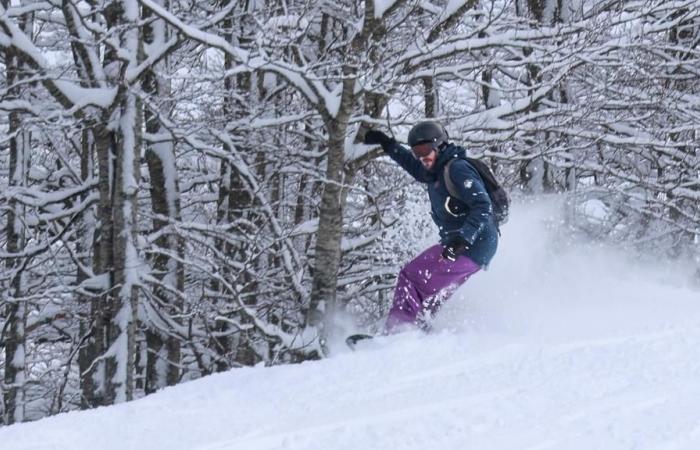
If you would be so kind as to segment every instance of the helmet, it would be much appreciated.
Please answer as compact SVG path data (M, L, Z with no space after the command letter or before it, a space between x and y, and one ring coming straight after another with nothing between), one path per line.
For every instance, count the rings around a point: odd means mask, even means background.
M448 135L446 131L442 125L435 121L423 121L418 123L409 131L408 138L408 144L412 147L418 144L428 142L435 143L437 148L441 146L442 144L447 143Z

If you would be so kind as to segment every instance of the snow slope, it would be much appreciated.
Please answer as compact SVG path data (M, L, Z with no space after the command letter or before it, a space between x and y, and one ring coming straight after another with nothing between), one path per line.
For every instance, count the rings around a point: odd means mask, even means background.
M329 449L385 450L606 449L700 449L700 294L683 267L634 262L603 248L566 241L556 232L558 209L549 203L516 207L491 269L477 275L458 292L439 317L434 334L407 333L375 340L354 354L338 345L334 356L323 361L283 367L241 369L176 386L139 401L91 411L70 413L32 423L0 428L0 450L58 449L83 450L141 449L196 450Z

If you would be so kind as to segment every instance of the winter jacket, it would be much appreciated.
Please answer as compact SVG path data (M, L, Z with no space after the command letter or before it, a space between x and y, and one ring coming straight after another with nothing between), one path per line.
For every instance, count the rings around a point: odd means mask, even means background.
M498 241L498 230L492 210L492 203L478 172L464 158L466 154L464 149L453 144L448 144L439 150L437 159L433 167L429 170L408 150L396 142L387 150L387 154L418 181L426 184L431 204L431 216L439 230L441 244L445 245L456 232L468 244L464 254L482 267L487 266L496 252ZM459 158L449 166L450 177L458 191L459 199L451 198L444 180L444 167L452 158Z

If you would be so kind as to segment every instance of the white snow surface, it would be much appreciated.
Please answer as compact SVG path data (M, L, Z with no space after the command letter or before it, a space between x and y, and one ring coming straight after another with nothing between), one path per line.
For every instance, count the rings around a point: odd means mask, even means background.
M354 353L337 343L331 358L297 365L239 369L179 385L134 402L82 412L72 412L34 422L0 428L0 450L68 449L73 450L153 449L188 450L356 449L417 450L633 449L696 450L700 447L700 294L687 265L635 260L609 249L562 238L559 207L549 202L516 206L504 230L499 253L488 271L478 273L456 293L437 319L433 334L410 332L369 341Z

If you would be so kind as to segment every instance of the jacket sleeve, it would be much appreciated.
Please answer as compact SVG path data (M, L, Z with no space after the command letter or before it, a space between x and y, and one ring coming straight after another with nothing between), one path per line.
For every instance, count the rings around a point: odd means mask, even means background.
M410 151L401 145L395 142L391 148L387 149L386 153L407 172L419 182L429 182L434 180L434 177L425 169L420 161L414 157Z
M463 160L458 160L449 166L449 175L457 191L458 199L467 205L467 215L464 224L459 231L460 236L469 244L472 246L479 236L488 225L492 219L492 203L481 178L476 170L467 162Z

